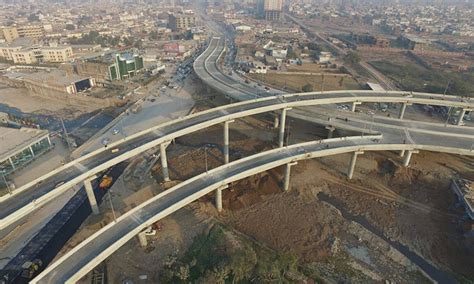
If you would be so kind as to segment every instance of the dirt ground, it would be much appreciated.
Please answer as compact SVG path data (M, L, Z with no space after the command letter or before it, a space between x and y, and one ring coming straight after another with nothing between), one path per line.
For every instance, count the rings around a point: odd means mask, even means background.
M454 207L455 199L448 185L454 174L472 176L474 160L445 154L423 152L413 156L410 168L403 168L397 152L368 153L358 157L354 180L348 181L345 174L351 157L347 154L304 161L292 168L290 192L282 192L282 169L278 168L234 183L223 194L224 213L218 214L213 205L215 197L211 194L160 221L161 230L155 235L148 238L150 244L147 249L140 248L136 239L131 240L106 260L107 274L112 283L128 280L138 283L156 283L164 263L183 254L197 236L210 227L216 220L230 225L250 238L277 251L295 253L304 267L328 282L353 282L368 283L388 280L398 283L423 283L427 281L418 271L415 265L397 250L362 226L343 217L338 209L318 197L322 193L336 199L353 215L365 217L371 225L382 231L387 238L404 244L435 266L465 279L474 279L472 254L469 249L474 246L459 229L463 223L462 210ZM117 189L113 188L112 201L117 211L124 212L170 186L204 171L222 165L222 126L217 126L177 139L168 149L170 175L174 182L170 184L162 184L161 169L159 163L152 170L153 176L141 190L123 182ZM256 116L234 122L230 125L231 161L275 147L278 130L271 128L271 116ZM64 251L70 249L83 238L113 219L107 196L101 206L102 217L92 217L82 228L86 233L70 242ZM291 121L294 133L291 144L326 136L323 129L308 128L303 122ZM200 101L199 110L218 103L218 99ZM90 282L90 274L83 282Z
M93 106L89 105L79 104L65 100L60 100L44 97L37 95L33 95L23 88L11 88L0 84L0 103L7 105L10 107L17 108L26 113L49 114L53 114L58 115L64 118L74 118L86 113L89 113L102 108L100 105Z
M323 87L323 91L338 90L356 90L361 88L355 80L350 77L343 77L330 74L325 74L324 77L317 75L298 75L276 74L272 73L270 74L250 74L250 77L260 80L273 87L280 89L297 92L301 92L304 85L309 84L312 86L314 91L321 91L321 83L324 82Z

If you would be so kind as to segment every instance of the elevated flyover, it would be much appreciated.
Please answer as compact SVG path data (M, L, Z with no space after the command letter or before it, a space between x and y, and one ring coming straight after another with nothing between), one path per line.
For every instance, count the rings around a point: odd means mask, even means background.
M92 176L121 162L159 145L165 145L175 138L221 123L251 115L281 110L281 120L279 146L282 146L286 114L288 109L299 107L340 103L353 103L378 102L437 105L445 105L465 109L473 109L474 105L471 101L456 97L419 93L408 94L404 92L388 92L383 94L371 91L335 91L321 93L317 92L286 95L281 95L249 100L216 108L189 116L154 127L125 138L108 146L88 154L65 165L37 179L14 191L12 195L7 195L0 200L0 230L4 229L78 183L89 180ZM457 135L472 135L474 132L473 128L465 127L461 129L456 127L445 127L441 125L439 139L447 139L444 134L451 132ZM166 161L166 152L162 151L164 157ZM423 125L414 127L422 129Z
M332 125L343 125L363 133L363 136L328 139L282 147L231 162L181 183L133 209L99 231L77 246L40 274L32 283L72 283L76 281L138 233L151 224L212 191L216 190L216 204L219 210L220 193L229 183L276 167L286 165L284 189L289 183L291 166L301 160L345 153L353 153L348 168L348 177L352 176L357 157L367 151L401 151L406 152L403 163L408 164L412 154L422 150L442 152L463 155L474 156L473 146L474 128L380 118L376 117L371 121L351 113L328 116ZM279 146L283 146L282 140L285 129L285 117L287 112L294 112L293 116L303 115L307 120L326 121L325 113L313 113L309 110L302 114L291 108L301 108L309 106L342 103L354 104L370 102L384 102L414 104L443 105L464 109L473 109L473 103L466 99L432 94L397 92L349 91L268 96L270 94L259 94L252 95L247 86L221 76L216 79L208 73L207 78L214 80L215 88L229 88L235 91L230 93L220 90L235 99L245 101L220 107L199 113L152 128L133 137L136 148L127 150L128 141L122 141L88 158L105 153L109 155L112 147L119 147L120 151L111 156L105 164L91 169L76 177L74 182L79 182L101 167L106 167L156 146L164 145L174 138L220 123L224 123L224 134L228 131L227 122L243 117L266 112L281 111ZM52 198L62 190L68 190L60 187L45 193ZM160 146L163 152L166 161L166 148ZM211 43L218 46L215 38ZM209 55L216 54L213 48ZM361 126L370 123L370 128ZM269 97L255 99L261 95ZM208 60L208 66L214 65ZM205 67L200 71L207 72ZM222 49L217 56L221 55Z
M30 283L73 283L77 281L124 244L148 226L205 195L215 190L219 191L230 183L279 166L292 164L301 160L345 153L360 153L367 151L401 150L410 151L419 149L461 154L474 156L474 151L459 149L466 146L460 140L458 145L448 146L442 143L435 145L429 144L407 145L395 137L385 138L381 135L371 135L363 137L348 137L329 139L293 145L268 151L235 161L214 169L183 182L151 199L128 212L97 232L74 248L50 266Z

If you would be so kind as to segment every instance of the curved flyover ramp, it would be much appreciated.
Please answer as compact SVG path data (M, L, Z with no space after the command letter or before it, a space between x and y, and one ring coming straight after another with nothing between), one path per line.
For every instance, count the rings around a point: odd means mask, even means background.
M338 103L371 102L412 103L434 105L444 105L466 109L474 109L474 103L462 98L432 94L416 93L408 95L404 92L395 92L381 93L370 91L335 91L322 93L317 92L291 95L282 95L250 100L238 103L227 105L192 115L157 126L133 135L115 143L79 158L52 172L35 180L16 190L13 195L0 199L0 231L6 228L64 192L73 186L106 169L152 148L178 137L227 121L247 116L289 108ZM462 131L467 135L474 137L474 128L464 127ZM452 132L459 133L459 129L451 126L443 128L442 132ZM440 133L439 137L443 138L444 134ZM415 128L424 128L419 125ZM59 182L63 184L56 187ZM119 149L113 152L112 149Z
M148 226L207 194L230 183L270 169L296 161L338 154L362 151L411 150L418 149L460 154L474 156L474 152L444 145L440 143L421 145L415 147L395 141L395 144L387 143L381 135L373 135L364 137L347 137L323 140L289 146L268 151L245 158L236 161L219 167L188 180L160 194L128 212L97 232L70 251L49 267L29 283L73 283L77 281L93 268L141 231Z

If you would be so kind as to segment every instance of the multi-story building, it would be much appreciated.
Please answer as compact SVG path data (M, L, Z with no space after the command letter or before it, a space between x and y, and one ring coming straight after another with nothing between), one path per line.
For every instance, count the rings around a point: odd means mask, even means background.
M41 38L45 36L45 30L43 26L41 25L27 25L23 26L5 27L1 29L1 32L6 42L9 43L13 42L16 38L23 37L37 39Z
M20 26L16 27L19 37L37 38L41 38L45 36L45 31L43 26L41 25L27 25L23 26Z
M169 28L173 30L174 31L178 31L189 30L190 28L195 26L197 21L197 17L193 14L171 14L170 12L169 17Z
M0 57L1 57L8 61L13 61L13 53L22 49L22 46L0 46Z
M109 54L97 56L93 56L76 60L75 64L76 68L76 72L80 75L85 75L93 77L97 79L98 83L105 83L105 81L122 80L133 77L138 73L144 70L144 62L143 57L132 53L124 53L120 54L116 53L109 53Z
M43 56L41 50L39 46L32 46L27 48L23 48L17 51L12 52L13 60L14 63L19 64L30 64L41 63L43 58Z
M42 49L42 53L44 62L49 62L58 63L65 62L71 59L71 58L73 54L72 47L68 46L59 46L57 47L43 47Z
M0 45L0 57L4 58L5 60L12 61L17 64L33 64L49 62L55 63L66 62L70 60L73 55L72 48L69 46L59 46L55 47L43 46L35 44L30 40L25 38L21 38L8 45Z
M257 14L259 18L263 18L269 21L277 20L281 20L282 16L283 4L283 0L257 0L256 4L257 6Z
M1 32L6 42L9 43L13 42L15 39L19 37L19 35L17 29L14 27L10 27L12 28L3 28Z

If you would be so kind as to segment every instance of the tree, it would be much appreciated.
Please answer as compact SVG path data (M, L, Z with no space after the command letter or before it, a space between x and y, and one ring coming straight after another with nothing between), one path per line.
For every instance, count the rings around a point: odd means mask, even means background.
M317 43L311 42L307 44L308 48L308 49L313 51L320 52L322 51L322 49Z
M74 30L75 28L76 27L72 24L66 24L65 29L68 30Z
M30 14L28 17L28 21L30 22L34 22L39 21L39 17L35 14Z
M311 84L307 84L303 86L302 89L303 92L312 92L313 90L313 86Z
M342 87L344 82L344 77L341 77L339 81L339 86Z
M157 40L158 38L158 32L156 31L152 31L147 35L149 35L149 39L152 40Z
M361 59L359 55L356 53L352 51L349 51L344 57L343 59L345 63L350 64L357 64L359 63Z

